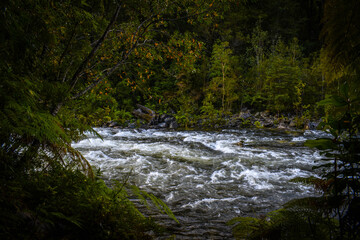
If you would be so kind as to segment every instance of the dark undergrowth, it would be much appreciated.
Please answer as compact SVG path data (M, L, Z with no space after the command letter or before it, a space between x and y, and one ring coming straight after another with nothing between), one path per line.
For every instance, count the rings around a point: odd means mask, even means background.
M7 175L6 173L1 175L0 196L0 239L7 239L151 239L149 232L153 233L161 230L152 220L142 215L128 198L128 194L123 184L118 184L112 189L108 188L99 177L89 178L80 171L67 169L56 164L45 171L31 171L25 174Z

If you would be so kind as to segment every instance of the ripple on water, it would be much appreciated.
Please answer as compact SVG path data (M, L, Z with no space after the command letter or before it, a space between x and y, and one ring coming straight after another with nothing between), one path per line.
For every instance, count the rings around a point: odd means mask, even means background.
M225 225L226 221L236 216L255 215L276 209L289 200L295 198L309 196L316 194L311 187L289 182L294 177L307 177L315 174L311 168L319 163L321 157L318 151L304 147L305 140L327 135L326 133L311 131L300 132L293 135L282 132L251 129L237 130L225 130L220 132L178 131L97 128L96 131L104 138L102 140L89 133L89 138L73 144L75 148L79 149L94 167L101 168L105 179L123 179L125 175L131 172L130 182L164 200L174 212L182 223L182 228L170 221L164 220L168 226L172 228L175 233L183 239L224 239L231 238L231 229ZM244 146L235 145L240 141L244 141Z

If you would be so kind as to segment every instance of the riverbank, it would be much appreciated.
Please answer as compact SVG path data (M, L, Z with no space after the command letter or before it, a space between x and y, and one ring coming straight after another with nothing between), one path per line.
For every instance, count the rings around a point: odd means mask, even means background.
M237 114L220 116L215 118L205 118L201 116L191 116L185 117L174 114L157 114L154 112L149 118L148 114L146 118L135 117L122 123L115 121L110 121L102 125L102 127L123 128L163 129L205 130L237 129L248 128L260 128L292 130L316 130L321 120L311 119L303 116L299 117L289 114L279 116L271 114L267 111L253 113L248 109Z

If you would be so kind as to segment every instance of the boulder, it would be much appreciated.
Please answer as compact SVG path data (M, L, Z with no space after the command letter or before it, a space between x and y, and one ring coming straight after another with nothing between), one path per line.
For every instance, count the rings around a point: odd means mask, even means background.
M267 119L269 115L269 112L268 111L264 111L260 113L260 115L263 119Z
M172 129L177 129L179 126L177 122L175 121L177 120L173 121L169 124L169 128Z
M244 112L240 113L240 116L239 117L245 120L249 118L252 118L253 117L251 113L248 111L249 112Z
M270 128L274 126L274 122L269 120L267 120L259 122L261 123L263 127L268 128Z
M294 128L296 127L296 121L293 119L292 119L289 124L289 127Z
M161 124L160 122L157 126L160 128L167 128L168 127L167 123L163 122Z
M316 130L319 124L318 122L309 122L307 125L309 130Z
M166 114L161 114L160 116L159 114L158 121L160 122L164 122L166 118L171 117L170 115Z
M277 128L280 129L286 129L289 127L283 122L281 122L279 123Z
M120 125L115 121L110 121L108 125L108 127L116 127Z
M164 121L165 123L169 124L174 121L176 121L175 117L171 116L169 116L165 118Z

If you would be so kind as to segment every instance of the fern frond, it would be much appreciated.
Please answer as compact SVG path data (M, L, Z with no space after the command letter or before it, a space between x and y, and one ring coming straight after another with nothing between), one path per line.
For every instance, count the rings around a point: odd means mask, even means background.
M131 189L134 194L139 198L148 209L150 209L150 207L147 201L147 199L151 200L151 201L156 208L163 214L165 214L175 221L175 222L179 223L179 222L172 211L171 210L164 202L152 194L145 191L141 190L136 186L131 186Z

